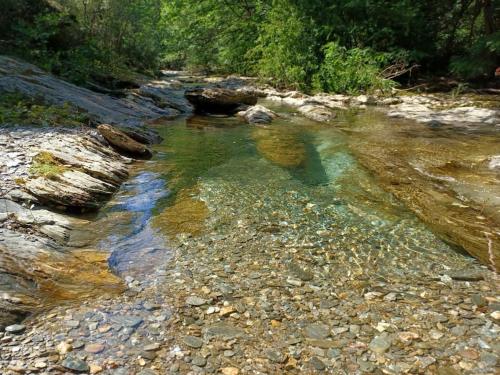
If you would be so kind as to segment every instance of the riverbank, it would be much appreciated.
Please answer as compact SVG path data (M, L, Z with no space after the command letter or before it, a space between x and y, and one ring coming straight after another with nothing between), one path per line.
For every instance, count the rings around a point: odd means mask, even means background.
M119 250L137 250L138 272L127 274L135 258L113 268L125 279L126 291L122 294L123 282L109 271L106 252L98 251L77 252L85 238L74 236L81 229L106 231L99 220L60 216L39 208L35 197L23 198L36 206L29 210L10 202L27 193L24 188L13 195L22 180L30 177L33 157L43 152L77 155L77 172L99 165L89 176L95 178L97 171L124 172L131 160L117 154L94 130L14 128L2 132L6 152L2 157L9 194L8 215L2 223L2 231L15 231L6 254L22 271L36 269L32 274L23 274L7 286L24 279L30 292L39 293L40 279L51 281L45 289L55 288L58 282L75 293L67 298L83 297L81 301L51 308L2 334L1 368L13 372L78 372L130 374L213 372L228 374L263 372L315 373L320 371L354 373L381 371L385 373L493 373L497 359L494 353L498 319L497 276L469 258L451 251L439 240L429 235L430 257L404 250L394 251L391 265L379 261L377 253L364 235L374 235L382 229L357 227L342 221L344 209L377 224L358 207L337 200L330 209L292 190L287 197L280 185L267 186L245 178L220 179L217 184L190 189L159 216L156 225L165 226L165 245L155 245L150 252L168 251L168 259L151 258L150 267L141 268L144 255L139 248L150 246L150 237L140 237ZM254 168L258 175L288 182L288 168L301 165L308 149L283 127L273 130L271 126L253 131L251 137L265 163L253 158L250 166L229 168L236 174ZM337 104L363 109L372 99L320 95L322 104L296 92L269 95L264 105L298 103L309 108L287 114L275 107L285 125L303 121L309 127L323 126L299 116L317 119L318 113L343 132L362 132L363 127L350 128ZM183 97L184 87L204 78L176 75L144 86L151 90L149 99L137 99L147 104L148 115L133 117L123 129L133 135L151 135L155 140L165 123L164 108L152 109L151 105L170 101L177 112L192 110ZM131 206L158 200L177 182L173 178L166 187L156 182L154 174L166 169L156 158L133 171L129 183L151 188L155 196L136 197ZM216 129L243 126L237 119L218 120L203 118L182 125L210 134ZM183 155L190 151L205 152L205 136L202 143L184 143L186 150L156 147L156 157ZM474 110L474 121L459 121L463 126L480 125L497 126L495 113ZM210 78L204 84L236 88L264 95L261 89L249 88L246 80L232 79L216 82ZM363 149L351 139L345 142L370 170L370 156L374 151L380 156L381 149ZM105 103L110 99L121 116L135 116L134 112L122 112L133 104L98 95L89 102ZM494 176L496 166L487 154L472 155L475 162ZM14 255L19 243L30 243L32 251L20 264ZM34 255L57 256L57 266L43 257L35 259L46 267L45 275L33 266ZM17 308L24 303L17 293L4 294L4 302ZM438 127L436 117L449 121L449 112L431 117L430 127ZM384 167L393 154L388 153L372 170ZM326 224L333 213L329 228L309 227L304 223ZM7 83L23 82L27 80L10 76ZM295 238L305 225L307 238ZM394 238L414 237L402 230ZM16 319L36 309L29 305ZM455 110L456 119L472 119ZM197 162L211 164L210 154ZM122 174L109 196L127 176ZM259 213L266 211L273 215L259 219ZM5 276L15 267L7 262ZM496 257L497 237L491 237ZM106 120L113 123L112 112L107 112ZM72 98L77 96L58 93L58 97ZM437 200L419 203L431 207ZM442 192L443 186L435 184L432 188ZM40 294L33 295L32 301L40 301ZM141 127L147 121L160 124ZM482 207L483 218L491 211ZM122 117L117 117L114 124L121 125ZM484 186L484 180L477 180L477 187ZM400 168L400 177L410 173ZM409 162L399 156L402 166ZM254 201L255 207L241 204ZM122 200L123 189L115 197ZM463 160L471 155L457 154ZM83 284L88 293L76 287ZM111 289L117 292L100 296Z

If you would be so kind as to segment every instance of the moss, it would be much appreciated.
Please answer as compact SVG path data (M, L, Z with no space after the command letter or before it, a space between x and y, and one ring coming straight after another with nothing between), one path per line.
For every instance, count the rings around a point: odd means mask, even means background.
M49 179L53 179L69 169L63 165L57 160L54 157L50 152L43 151L34 157L33 162L30 168L30 172L33 176L40 177L44 177Z
M40 100L26 97L18 93L12 93L0 96L0 124L27 125L54 126L81 126L86 124L90 121L87 115L78 111L68 103L61 106L46 105Z
M25 179L21 178L17 178L13 181L17 184L20 185L24 185L26 183Z

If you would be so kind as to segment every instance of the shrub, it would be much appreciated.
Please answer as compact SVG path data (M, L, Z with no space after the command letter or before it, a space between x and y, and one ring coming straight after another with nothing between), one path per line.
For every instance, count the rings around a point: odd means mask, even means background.
M313 77L313 88L320 91L355 94L362 92L367 92L377 90L387 90L395 86L395 82L390 80L384 79L381 75L381 66L387 63L387 58L385 54L375 53L369 49L363 49L359 48L347 49L334 42L330 42L324 48L324 59L317 74Z

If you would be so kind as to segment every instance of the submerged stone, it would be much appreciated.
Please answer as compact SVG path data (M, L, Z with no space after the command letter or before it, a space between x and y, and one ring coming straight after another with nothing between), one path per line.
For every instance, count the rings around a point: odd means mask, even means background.
M68 356L62 361L61 365L66 368L72 371L80 373L88 372L90 369L87 363L84 361L76 357L72 356Z
M209 339L216 337L220 337L226 339L233 339L245 336L245 331L240 328L231 325L226 323L220 322L222 323L216 323L205 328L204 331L205 336Z

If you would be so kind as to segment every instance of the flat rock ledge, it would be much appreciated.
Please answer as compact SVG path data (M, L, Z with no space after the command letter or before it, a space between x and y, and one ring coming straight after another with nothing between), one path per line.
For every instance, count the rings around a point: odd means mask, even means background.
M356 96L325 94L308 95L295 91L280 91L270 88L259 88L248 86L243 86L239 90L246 92L251 92L260 97L264 97L272 101L276 101L298 109L303 115L316 121L325 122L331 121L335 116L327 114L339 109L358 108L362 109L371 106L375 106L379 109L386 112L389 117L396 117L414 120L418 122L434 125L478 125L482 124L500 127L500 110L492 108L479 108L473 99L466 96L456 99L449 97L428 94L424 95L408 95L384 96L362 95Z
M131 160L120 155L107 145L106 141L93 130L84 131L68 129L8 128L0 130L0 172L2 176L0 191L4 197L16 201L28 201L32 203L41 203L71 208L94 209L99 208L117 189L128 176L126 164ZM37 161L41 154L48 160Z
M96 210L106 202L128 176L127 165L131 160L115 152L95 130L52 128L17 127L0 129L0 296L0 327L14 323L42 305L48 293L55 293L58 297L73 298L68 290L72 284L75 291L81 288L81 295L102 292L101 287L116 289L121 283L119 279L111 274L105 261L107 256L91 251L77 257L68 244L73 230L85 226L86 221L50 211L43 207L48 206L64 209ZM100 272L101 277L94 279L94 274Z

